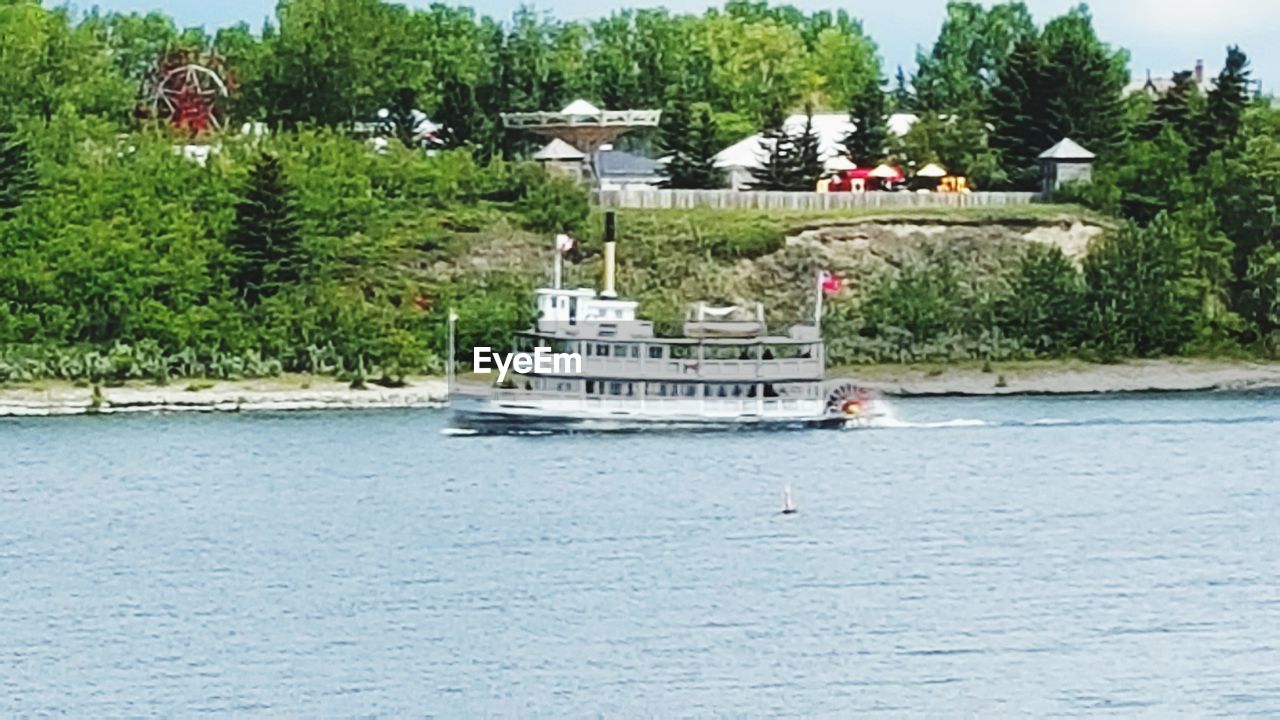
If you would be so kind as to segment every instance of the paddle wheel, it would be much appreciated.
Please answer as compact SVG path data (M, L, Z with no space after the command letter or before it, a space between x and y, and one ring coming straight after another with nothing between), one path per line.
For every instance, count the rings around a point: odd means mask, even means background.
M222 129L225 119L225 103L235 85L221 58L214 54L185 50L177 50L167 54L158 61L144 81L138 112L140 117L166 121L173 127L192 136Z
M868 414L871 409L872 397L869 391L850 382L846 382L838 385L829 391L826 402L826 413L830 416L846 416L853 419L860 418Z

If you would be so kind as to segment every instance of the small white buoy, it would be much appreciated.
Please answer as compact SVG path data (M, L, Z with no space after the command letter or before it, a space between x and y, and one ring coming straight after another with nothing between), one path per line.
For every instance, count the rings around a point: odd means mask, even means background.
M781 512L783 514L794 514L798 512L792 494L791 485L786 485L784 489L783 506Z

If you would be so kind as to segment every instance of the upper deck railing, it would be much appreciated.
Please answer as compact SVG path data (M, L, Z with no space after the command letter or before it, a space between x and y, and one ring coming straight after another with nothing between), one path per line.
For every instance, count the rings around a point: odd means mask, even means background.
M671 381L702 381L735 382L790 380L822 380L824 373L824 366L820 359L810 357L762 359L665 358L659 359L648 358L584 357L581 377Z

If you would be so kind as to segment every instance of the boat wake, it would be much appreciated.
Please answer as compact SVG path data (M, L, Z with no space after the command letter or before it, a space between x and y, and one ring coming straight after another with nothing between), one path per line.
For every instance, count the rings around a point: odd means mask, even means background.
M446 436L472 436L480 434L480 431L473 429L448 427L440 430L440 434Z
M1065 427L1167 425L1280 423L1280 415L1210 418L1196 417L1178 418L1132 418L1100 417L1071 419L1046 417L1031 420L1011 419L1000 419L988 420L972 418L962 418L928 421L911 421L900 418L893 406L882 401L875 417L869 419L863 427L871 429L940 429L963 428L1061 428Z

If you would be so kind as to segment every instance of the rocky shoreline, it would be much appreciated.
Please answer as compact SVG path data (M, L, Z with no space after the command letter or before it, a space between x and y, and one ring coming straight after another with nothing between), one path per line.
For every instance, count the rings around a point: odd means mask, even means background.
M275 379L208 383L203 382L177 383L168 386L134 385L101 388L97 399L92 388L63 385L0 388L0 417L49 416L151 412L218 412L379 409L440 407L447 401L445 380L434 378L413 379L403 387L389 388L370 384L364 389L352 389L348 384L321 378L313 378L300 383L286 383Z
M893 396L975 396L1260 390L1280 388L1280 363L1183 359L1135 361L1117 364L1066 362L998 364L988 369L972 365L918 367L886 365L837 369L829 373L830 377L850 376L869 388ZM153 412L222 412L377 409L442 407L448 401L445 380L432 377L411 378L404 387L390 388L373 385L361 390L329 378L293 378L219 382L179 381L167 386L139 384L102 388L97 399L92 388L52 383L0 388L0 417L48 416Z
M997 364L989 368L967 365L930 367L876 366L863 369L848 367L848 373L866 386L888 395L899 396L977 396L1215 391L1235 391L1280 389L1280 363L1187 359L1138 360L1114 364L1099 364L1068 361Z

